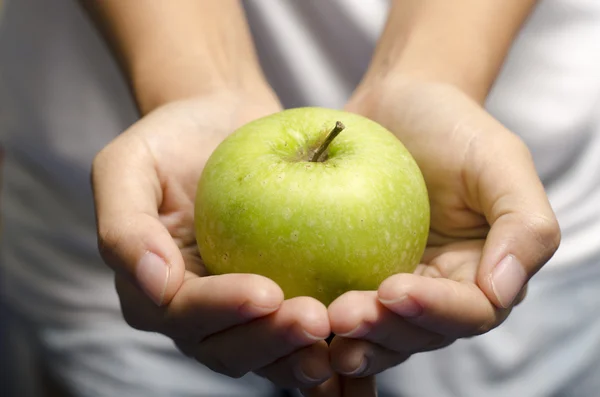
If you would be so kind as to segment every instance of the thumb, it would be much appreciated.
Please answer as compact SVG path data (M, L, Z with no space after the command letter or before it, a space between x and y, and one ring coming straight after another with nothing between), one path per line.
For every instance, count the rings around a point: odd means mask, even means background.
M99 250L105 262L117 272L123 274L143 291L157 305L168 303L182 284L185 270L184 262L180 251L169 232L158 218L158 210L162 195L161 186L154 165L153 156L149 153L146 145L142 144L137 137L125 134L120 136L97 155L92 166L92 176L98 235Z
M560 241L560 230L557 221L536 171L528 149L517 137L509 133L502 141L495 144L492 153L486 153L479 165L478 192L483 211L491 227L487 237L477 277L479 286L489 299L499 308L510 308L530 278L549 260L557 249Z

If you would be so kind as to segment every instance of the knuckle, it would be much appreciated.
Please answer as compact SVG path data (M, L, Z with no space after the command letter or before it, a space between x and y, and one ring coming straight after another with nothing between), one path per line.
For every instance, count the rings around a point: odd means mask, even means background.
M114 267L122 263L121 258L124 252L119 248L124 246L123 241L127 236L127 230L131 229L132 220L122 219L116 221L109 219L99 219L98 223L97 244L100 255L107 265Z
M132 304L127 304L125 300L120 296L121 304L121 309L123 317L125 321L131 328L142 331L152 331L152 330L145 318L139 314L139 310L136 310Z
M125 276L117 273L115 276L115 287L119 301L122 315L124 320L131 328L142 331L156 332L170 336L162 319L163 317L164 309L157 307Z
M338 310L346 312L348 307L361 307L361 305L364 305L365 299L365 291L352 290L352 291L345 292L342 296L338 301L340 305L336 305ZM318 305L314 304L313 309L316 313L319 309Z
M526 284L518 295L515 301L515 306L523 302L527 296L528 290L528 284Z
M487 333L493 330L499 326L505 321L509 314L511 310L501 310L499 311L494 309L494 312L492 313L473 330L468 336L473 336L482 335Z
M261 357L272 359L276 359L291 353L301 347L302 347L308 344L302 341L306 338L303 332L305 328L299 323L294 323L278 328L269 330L269 336L256 341L256 350L262 352Z
M276 358L280 357L286 353L292 352L298 344L295 333L300 331L295 330L296 327L289 327L286 329L282 329L272 333L271 337L266 343L264 342L260 343L258 350L262 352L263 357Z
M101 166L103 161L106 156L107 148L107 146L106 146L98 152L94 157L92 163L92 169L99 167L97 166Z
M142 331L149 331L151 330L144 316L140 315L140 311L137 309L135 304L130 303L126 293L121 292L118 290L117 292L119 296L120 303L122 315L127 325L134 329Z
M233 369L229 369L229 371L222 373L225 375L231 378L236 379L242 378L244 376L249 372L247 371Z
M302 304L301 309L303 310L297 312L296 322L298 326L303 327L307 326L311 327L324 321L328 321L328 313L326 308L319 302L315 300L310 299L306 299Z
M535 240L539 243L543 250L543 255L545 260L549 259L559 247L561 239L561 231L558 222L555 218L539 217L533 220L528 227Z
M496 328L497 324L495 320L490 320L486 321L477 327L470 335L471 336L482 335L487 333L495 328Z
M269 282L256 274L245 273L236 275L236 282L240 289L250 302L260 302L264 300L267 300L271 292L271 286Z
M123 317L125 321L131 328L142 331L150 331L149 327L145 323L142 318L138 316L132 311L122 307Z
M511 133L510 135L512 139L512 143L515 147L516 149L520 150L524 153L530 154L530 152L529 148L523 139L518 135L514 133Z
M505 149L506 149L512 153L517 155L523 158L528 160L533 161L533 159L529 147L522 138L518 135L510 131L506 131L507 133L503 137L506 143Z
M105 161L104 159L106 156L107 147L101 149L94 157L92 161L91 169L91 173L94 177L102 167Z
M364 299L363 292L363 291L352 290L345 293L347 299L352 302L359 302L363 300Z
M108 264L112 263L116 258L116 252L121 240L122 240L123 234L122 229L114 226L105 222L99 222L98 229L98 239L97 243L99 252L104 261Z
M546 222L542 227L540 234L540 239L549 250L553 252L557 250L560 244L561 238L561 231L557 219L553 219Z
M110 164L113 156L113 143L111 142L97 153L93 158L91 168L92 182L94 182L94 178L98 176L102 173L106 166Z
M217 356L213 356L209 359L205 359L200 361L210 369L218 373L222 374L226 376L234 379L238 379L250 372L239 367L226 363Z
M231 378L238 379L250 372L250 369L245 369L243 360L227 359L220 354L215 349L215 345L214 341L206 341L196 345L194 356L195 360L204 365L213 371Z
M179 338L173 337L173 341L177 349L183 354L187 357L191 358L195 358L194 355L194 350L192 345L187 340Z

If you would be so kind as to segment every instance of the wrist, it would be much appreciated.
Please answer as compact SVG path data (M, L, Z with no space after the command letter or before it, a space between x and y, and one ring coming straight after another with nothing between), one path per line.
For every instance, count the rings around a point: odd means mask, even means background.
M169 62L158 63L154 62L145 62L143 66L135 67L130 71L132 90L140 112L144 115L161 106L173 102L198 97L205 97L227 93L232 97L242 97L248 95L253 95L266 101L277 100L271 88L259 71L244 70L237 74L215 73L202 69L202 63L198 63L188 60L173 60Z
M219 139L223 139L236 129L249 122L262 117L281 111L282 107L277 97L272 90L267 89L251 91L226 88L210 92L198 93L164 102L152 109L151 113L169 114L171 118L175 114L183 115L183 118L195 123L202 120L215 120L214 124L206 124L198 131L203 134L205 130Z
M394 2L389 14L387 23L375 50L374 56L364 79L368 83L382 79L402 79L454 86L482 105L500 69L513 40L527 16L535 5L535 0L509 1L495 0L491 1L459 0L450 2L443 0L429 0L417 2L402 1Z
M384 76L382 74L375 79L367 79L363 80L353 93L346 105L346 110L364 115L368 117L375 117L379 109L385 109L391 106L399 111L407 110L411 108L411 104L418 98L428 95L432 95L439 98L457 94L467 96L463 91L454 85L441 81L421 79L401 74L389 74Z
M427 67L427 62L423 62L424 66L418 66L420 61L403 58L382 68L376 66L371 67L353 94L351 102L371 92L379 92L393 90L410 91L416 89L433 88L457 90L468 96L482 106L494 80L495 73L488 76L484 76L468 73L468 69L462 69L458 66L454 67L435 66Z

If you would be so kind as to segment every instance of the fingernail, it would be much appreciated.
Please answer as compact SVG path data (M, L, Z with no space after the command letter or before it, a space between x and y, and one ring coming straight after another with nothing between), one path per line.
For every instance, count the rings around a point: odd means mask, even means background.
M493 270L490 276L492 289L498 301L503 308L509 308L518 294L525 284L527 279L527 275L524 268L515 256L509 254L500 261Z
M239 313L244 317L248 319L252 319L265 316L274 312L279 308L279 305L269 307L256 305L250 302L246 302L239 307Z
M314 335L303 329L302 331L305 336L311 340L316 341L326 340L329 335L325 336L326 337L318 336Z
M301 367L297 366L294 370L295 377L304 384L310 384L308 385L318 384L322 383L328 379L332 376L331 371L322 376L311 375L307 374L307 371L304 371ZM315 368L308 369L312 372L320 372L315 370Z
M355 369L351 371L346 372L342 372L341 375L353 377L361 376L366 370L368 365L368 360L366 356L364 356L361 361L358 367Z
M342 337L355 338L359 338L363 337L369 332L370 328L368 325L363 322L364 323L359 323L355 328L350 331L346 333L339 333L335 335Z
M386 307L394 312L399 315L406 318L412 318L420 316L423 312L423 307L407 294L406 294L398 299L390 300L384 300L380 299L380 302L386 306Z
M162 304L167 286L170 273L170 269L162 258L149 251L142 256L137 265L136 272L136 278L139 286L154 303L159 306Z

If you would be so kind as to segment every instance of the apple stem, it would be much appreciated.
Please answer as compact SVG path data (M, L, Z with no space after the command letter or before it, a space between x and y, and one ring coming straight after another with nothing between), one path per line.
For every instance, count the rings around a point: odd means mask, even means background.
M314 154L310 161L311 162L318 162L320 158L326 150L332 141L338 136L341 131L345 129L345 125L341 122L337 121L334 128L330 132Z

